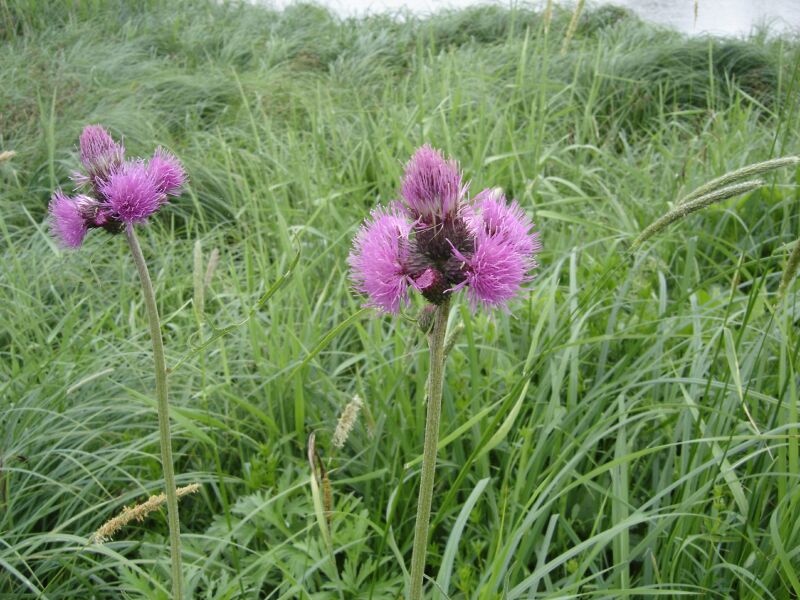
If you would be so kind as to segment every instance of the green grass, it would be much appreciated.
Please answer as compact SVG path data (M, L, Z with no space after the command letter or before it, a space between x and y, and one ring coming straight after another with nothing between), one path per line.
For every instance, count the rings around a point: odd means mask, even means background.
M678 198L723 172L772 157L798 153L799 40L758 33L747 40L689 40L618 11L587 9L566 54L558 52L571 12L560 7L546 37L540 15L528 9L477 8L424 18L340 20L320 8L296 5L283 12L200 0L173 2L6 0L0 3L0 149L18 153L0 166L0 484L0 596L18 598L166 598L169 570L166 513L130 527L102 547L88 543L94 530L124 507L159 491L161 478L149 338L134 266L121 238L94 231L79 252L61 252L48 237L45 212L50 193L77 167L75 143L84 124L102 122L137 156L163 143L183 159L192 181L188 191L140 232L163 314L170 375L178 484L203 483L203 491L181 501L185 576L193 598L400 598L413 535L419 465L423 434L426 344L412 324L363 312L347 281L346 257L352 235L372 206L396 197L403 161L427 141L458 158L474 190L500 185L535 218L544 243L537 279L508 314L474 314L459 300L451 320L464 323L447 368L429 567L429 598L796 598L800 593L797 298L793 284L781 311L772 309L791 243L799 237L800 170L770 173L767 187L692 215L649 241L633 259L624 248ZM312 430L333 484L332 562L314 515L305 445ZM329 443L338 414L355 393L363 397L366 410L343 450ZM199 240L205 259L217 248L221 257L197 315L193 249ZM248 318L199 352L186 354L214 332ZM258 300L288 272L285 283L261 306Z

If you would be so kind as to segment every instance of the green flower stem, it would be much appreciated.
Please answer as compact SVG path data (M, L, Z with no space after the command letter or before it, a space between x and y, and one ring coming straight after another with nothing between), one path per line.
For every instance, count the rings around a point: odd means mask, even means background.
M155 373L157 404L162 465L164 475L171 549L171 564L173 600L183 600L183 588L180 546L180 530L175 479L173 465L168 407L167 373L164 349L157 306L151 279L137 238L133 226L128 224L126 228L126 235L141 281L152 341Z
M420 486L411 567L411 574L409 600L421 600L423 596L423 582L434 482L443 386L445 359L445 343L449 310L449 297L435 311L433 328L429 340L429 371L427 395L428 399L426 425Z

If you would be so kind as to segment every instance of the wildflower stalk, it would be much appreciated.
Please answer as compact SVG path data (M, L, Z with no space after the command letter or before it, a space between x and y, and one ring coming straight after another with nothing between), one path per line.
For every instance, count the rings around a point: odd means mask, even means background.
M151 279L133 225L128 223L124 230L140 277L149 324L152 342L155 371L156 392L162 465L164 475L171 551L171 565L173 600L183 600L180 544L180 530L176 489L172 455L168 408L167 373L163 342L161 334L160 321Z
M445 343L449 310L449 297L444 300L435 310L434 324L429 340L429 371L427 395L427 413L420 486L411 567L410 600L422 600L423 582L435 473L445 362Z

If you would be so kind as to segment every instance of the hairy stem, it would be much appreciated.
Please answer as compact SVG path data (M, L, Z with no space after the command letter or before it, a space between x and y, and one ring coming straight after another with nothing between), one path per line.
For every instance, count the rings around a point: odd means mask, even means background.
M164 475L171 551L171 565L173 600L183 600L180 543L180 531L176 487L173 465L168 408L167 371L159 317L152 282L137 238L133 226L128 224L126 228L126 236L140 277L150 329L153 351L162 466Z
M410 600L422 600L423 582L434 482L444 374L446 329L449 311L449 299L447 299L435 310L434 325L429 340L429 371L427 395L427 414L420 487L411 565Z

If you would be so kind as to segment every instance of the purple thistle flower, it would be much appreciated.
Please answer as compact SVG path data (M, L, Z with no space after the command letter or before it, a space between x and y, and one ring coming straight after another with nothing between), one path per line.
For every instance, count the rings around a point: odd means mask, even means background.
M467 258L455 249L454 253L464 264L465 278L463 282L452 289L464 287L473 310L481 303L488 307L496 306L503 307L516 295L525 281L529 279L527 272L531 265L531 258L516 251L512 243L498 235L491 235L485 231L480 231L476 237L474 252Z
M82 213L81 206L83 199L92 201L83 195L75 199L66 196L61 190L57 190L52 196L49 206L49 210L52 234L66 247L76 248L81 245L88 231L87 223Z
M161 207L166 201L166 195L160 189L150 169L141 161L125 163L120 169L112 172L109 178L100 184L99 192L105 199L112 215L116 219L124 223L134 223L144 221Z
M479 228L481 224L486 232L492 235L502 236L520 255L531 256L541 249L537 231L532 233L533 223L515 200L509 206L506 202L506 198L500 189L485 189L473 198L473 206L476 210L478 219L474 224Z
M122 164L124 157L124 147L116 142L101 125L91 125L84 128L79 139L81 161L88 173L88 177L82 177L79 173L75 183L87 183L93 178L104 178L115 168Z
M351 276L358 290L367 294L370 300L369 305L389 312L398 313L401 302L407 302L408 288L412 281L406 267L408 256L408 237L411 230L411 224L402 214L379 207L373 211L370 218L360 229L354 240L354 247L348 259L352 271Z
M464 288L472 306L505 307L531 277L528 273L537 266L535 255L541 247L534 225L516 201L508 203L499 189L485 189L470 201L466 195L467 189L454 161L446 161L439 152L425 145L409 161L402 184L403 203L394 203L389 211L378 208L356 236L349 260L356 289L369 296L369 304L396 313L402 302L407 302L410 288L418 290L430 303L441 304L448 294Z
M186 178L185 172L181 164L176 157L161 147L158 147L148 164L148 169L157 187L161 193L175 196L179 194L179 190L185 182Z
M160 146L148 162L142 160L124 161L124 147L115 141L102 126L93 125L85 127L80 137L80 158L86 172L74 172L70 177L79 187L89 186L88 194L70 198L59 191L55 192L49 206L52 233L66 247L79 247L90 228L101 228L111 233L121 232L126 225L143 222L167 202L167 195L178 195L186 180L186 174L179 160Z
M441 153L428 145L424 145L415 153L406 166L401 193L410 216L427 224L441 222L454 215L461 199L466 190L462 183L461 175L456 162L445 160Z

